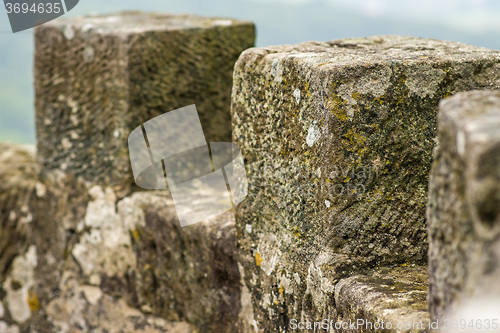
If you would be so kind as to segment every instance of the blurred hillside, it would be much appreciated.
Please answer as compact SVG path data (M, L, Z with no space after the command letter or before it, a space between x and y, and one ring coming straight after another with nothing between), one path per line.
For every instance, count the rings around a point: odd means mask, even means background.
M348 2L339 0L189 0L184 1L152 0L145 2L126 0L109 0L105 2L94 0L80 0L79 5L68 14L73 16L135 9L176 13L191 13L200 15L228 17L250 20L257 24L257 46L298 43L309 40L326 40L382 34L409 35L463 42L500 50L500 2L492 0L430 0L408 1L384 0L353 0ZM32 30L15 34L11 33L7 16L2 7L0 15L0 140L31 143L35 141L33 109L32 69L33 45Z

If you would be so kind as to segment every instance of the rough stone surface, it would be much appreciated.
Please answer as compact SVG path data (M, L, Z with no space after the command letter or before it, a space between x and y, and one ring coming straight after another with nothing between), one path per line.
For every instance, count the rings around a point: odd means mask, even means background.
M202 332L235 332L240 308L240 276L236 262L236 244L234 214L229 212L204 222L181 228L172 202L169 198L142 193L137 193L130 198L126 198L118 204L118 210L125 220L134 218L142 222L132 231L133 247L137 261L137 272L135 276L135 291L139 307L146 312L151 311L155 314L171 320L184 320L193 324Z
M29 205L31 196L37 181L37 167L34 156L35 150L33 146L22 146L0 143L0 332L13 333L19 332L19 328L14 321L25 321L30 315L29 305L23 301L29 294L34 282L33 271L33 264L36 259L36 248L29 245L33 216Z
M33 209L33 238L28 241L31 245L27 253L16 257L12 271L6 280L7 304L15 305L13 322L23 329L30 327L41 332L72 332L76 330L106 332L232 332L237 330L240 299L240 276L235 257L236 245L233 213L229 212L214 219L183 228L179 224L173 203L167 192L136 192L120 200L109 186L105 188L74 179L71 175L60 174L56 177L42 178L31 202Z
M230 141L231 129L229 108L233 65L241 51L254 44L254 28L252 23L235 20L129 12L108 16L93 16L52 21L36 29L35 84L36 88L37 160L21 149L0 146L0 180L8 179L0 185L0 241L0 283L0 332L240 332L241 276L237 265L234 213L228 212L208 221L181 229L169 192L130 192L132 181L126 140L130 131L156 115L187 105L196 103L207 141Z
M437 106L440 99L463 90L496 88L500 86L500 52L456 43L397 36L382 36L359 39L348 39L329 42L310 42L297 45L250 49L242 53L235 66L232 107L234 141L241 147L246 164L251 194L238 208L237 228L246 285L251 294L255 324L276 331L283 330L293 318L320 319L331 315L333 287L339 280L377 266L412 263L426 264L427 240L425 214L428 180L436 131ZM324 276L326 287L314 294L309 293L308 282L313 274ZM284 288L294 292L279 292Z
M235 142L242 148L252 193L237 210L237 223L231 211L205 222L181 228L169 192L129 191L131 179L125 136L140 123L167 110L196 103L203 118L208 141L227 140L227 134L210 122L210 118L226 129L223 112L228 100L231 67L239 52L253 42L253 26L247 22L137 13L59 20L37 28L37 117L40 176L32 154L23 148L0 145L0 332L290 332L292 321L311 322L327 319L334 323L362 320L366 323L414 323L412 328L395 328L389 332L426 332L427 238L425 212L428 179L436 133L438 100L462 90L500 88L500 53L467 45L404 37L387 36L245 50L236 64L232 103ZM429 202L431 313L436 318L455 308L470 315L479 297L498 295L499 230L499 93L471 92L446 101L440 116L439 145L435 152ZM384 328L347 328L323 330L329 332L384 332ZM482 313L500 308L494 304ZM199 104L192 96L203 96Z
M427 291L428 283L426 267L391 267L374 270L368 275L357 275L339 281L335 287L335 303L338 314L338 321L356 323L356 329L339 329L343 332L427 332L429 327L429 314L427 308Z
M82 17L55 20L37 27L35 33L36 54L35 61L36 116L38 160L43 173L59 170L81 177L95 184L114 187L121 197L133 182L127 147L127 139L130 132L146 121L158 115L187 105L196 104L208 141L230 141L231 131L229 109L233 66L240 53L254 43L254 25L249 22L236 20L135 12L126 12L115 15Z
M29 232L29 226L33 218L29 208L29 200L36 183L37 177L37 166L35 162L35 151L34 147L28 146L22 146L0 143L0 282L5 279L6 273L15 257L26 249L26 239Z
M99 287L79 284L76 273L65 272L59 284L60 295L49 303L45 310L53 326L52 330L59 332L73 332L77 331L86 332L133 332L156 333L186 333L197 332L192 326L184 322L171 322L159 317L147 315L136 309L129 307L124 300L103 293Z
M448 318L451 314L462 311L461 307L475 299L484 298L475 308L483 318L491 301L497 301L496 309L499 310L500 288L498 283L500 276L500 92L473 91L459 94L441 102L438 117L438 144L435 150L429 189L428 221L429 239L429 267L430 279L429 306L433 318Z

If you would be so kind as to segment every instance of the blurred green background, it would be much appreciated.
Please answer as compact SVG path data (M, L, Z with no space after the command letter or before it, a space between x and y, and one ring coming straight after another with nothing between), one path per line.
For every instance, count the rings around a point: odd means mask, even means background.
M500 50L500 1L494 0L349 0L191 0L178 1L162 0L134 1L130 0L80 0L78 6L66 15L73 16L94 13L103 13L134 9L175 13L188 13L209 16L227 17L250 20L257 24L257 46L298 43L303 41L316 40L324 41L341 38L386 34L408 35L457 41ZM33 49L33 30L12 34L5 8L0 4L0 141L10 141L22 143L35 143L34 116L34 94L32 85Z

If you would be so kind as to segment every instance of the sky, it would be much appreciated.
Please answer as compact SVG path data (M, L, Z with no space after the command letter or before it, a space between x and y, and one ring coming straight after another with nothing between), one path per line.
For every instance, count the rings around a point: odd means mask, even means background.
M194 13L198 9L209 12L211 7L222 13L227 12L237 13L237 7L242 4L255 3L255 6L261 6L264 10L271 3L279 3L285 6L296 6L307 5L311 6L321 4L334 8L351 11L363 16L375 18L394 17L399 17L415 22L434 24L439 24L459 30L470 32L500 31L500 1L496 0L347 0L244 0L218 1L188 0L177 2L165 0L160 2L156 0L145 0L141 1L129 0L109 0L105 2L92 0L80 0L78 6L68 15L83 15L92 12L99 12L117 10L136 9L170 11L177 12L187 9ZM8 18L4 10L0 10L0 31L7 34L10 30ZM231 3L233 8L217 8L217 4L223 4L224 2ZM201 2L208 3L217 3L213 6L200 6ZM29 34L32 32L27 30L24 34ZM201 11L196 14L203 14Z
M417 21L421 20L436 23L440 23L461 30L467 30L484 31L492 29L500 31L500 1L496 0L420 0L416 1L386 0L351 0L347 1L339 0L327 0L327 2L335 6L352 9L366 16L384 17L396 15ZM315 1L313 0L301 0L304 1Z
M321 2L329 4L333 7L349 9L368 17L387 17L400 16L415 21L434 23L440 23L460 30L473 31L500 30L500 1L496 0L347 0L252 0L263 3L268 2L279 2L285 4L311 4Z

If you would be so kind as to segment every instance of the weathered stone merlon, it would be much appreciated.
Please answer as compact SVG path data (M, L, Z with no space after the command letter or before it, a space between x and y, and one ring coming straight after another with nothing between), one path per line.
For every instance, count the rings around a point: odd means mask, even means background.
M235 67L232 103L234 141L241 147L246 162L250 196L238 209L237 227L246 276L257 276L246 284L259 301L254 304L255 320L265 326L272 324L284 328L278 317L318 319L337 315L333 302L321 302L332 298L331 288L312 289L310 283L313 273L331 285L352 274L361 274L373 267L398 264L424 265L427 260L426 210L428 181L436 135L437 107L441 99L461 91L476 89L494 89L500 87L500 52L458 43L399 36L376 36L363 38L249 49L241 55ZM275 294L281 285L293 285L293 297ZM274 299L279 302L269 304L265 301Z
M438 145L435 150L429 193L428 211L430 291L429 298L431 314L435 317L443 318L461 311L471 302L476 302L485 309L492 306L488 301L496 301L496 311L500 310L500 289L498 285L500 276L500 92L480 91L474 91L459 94L441 102L438 120Z
M59 19L37 27L35 35L36 48L35 67L36 115L38 159L43 174L56 170L82 177L89 183L115 186L118 190L124 190L133 183L127 148L127 137L132 130L155 116L187 105L196 104L204 130L207 141L230 141L231 136L230 115L229 111L233 66L240 53L254 43L254 27L251 22L186 15L171 15L136 12L126 12L117 15Z

